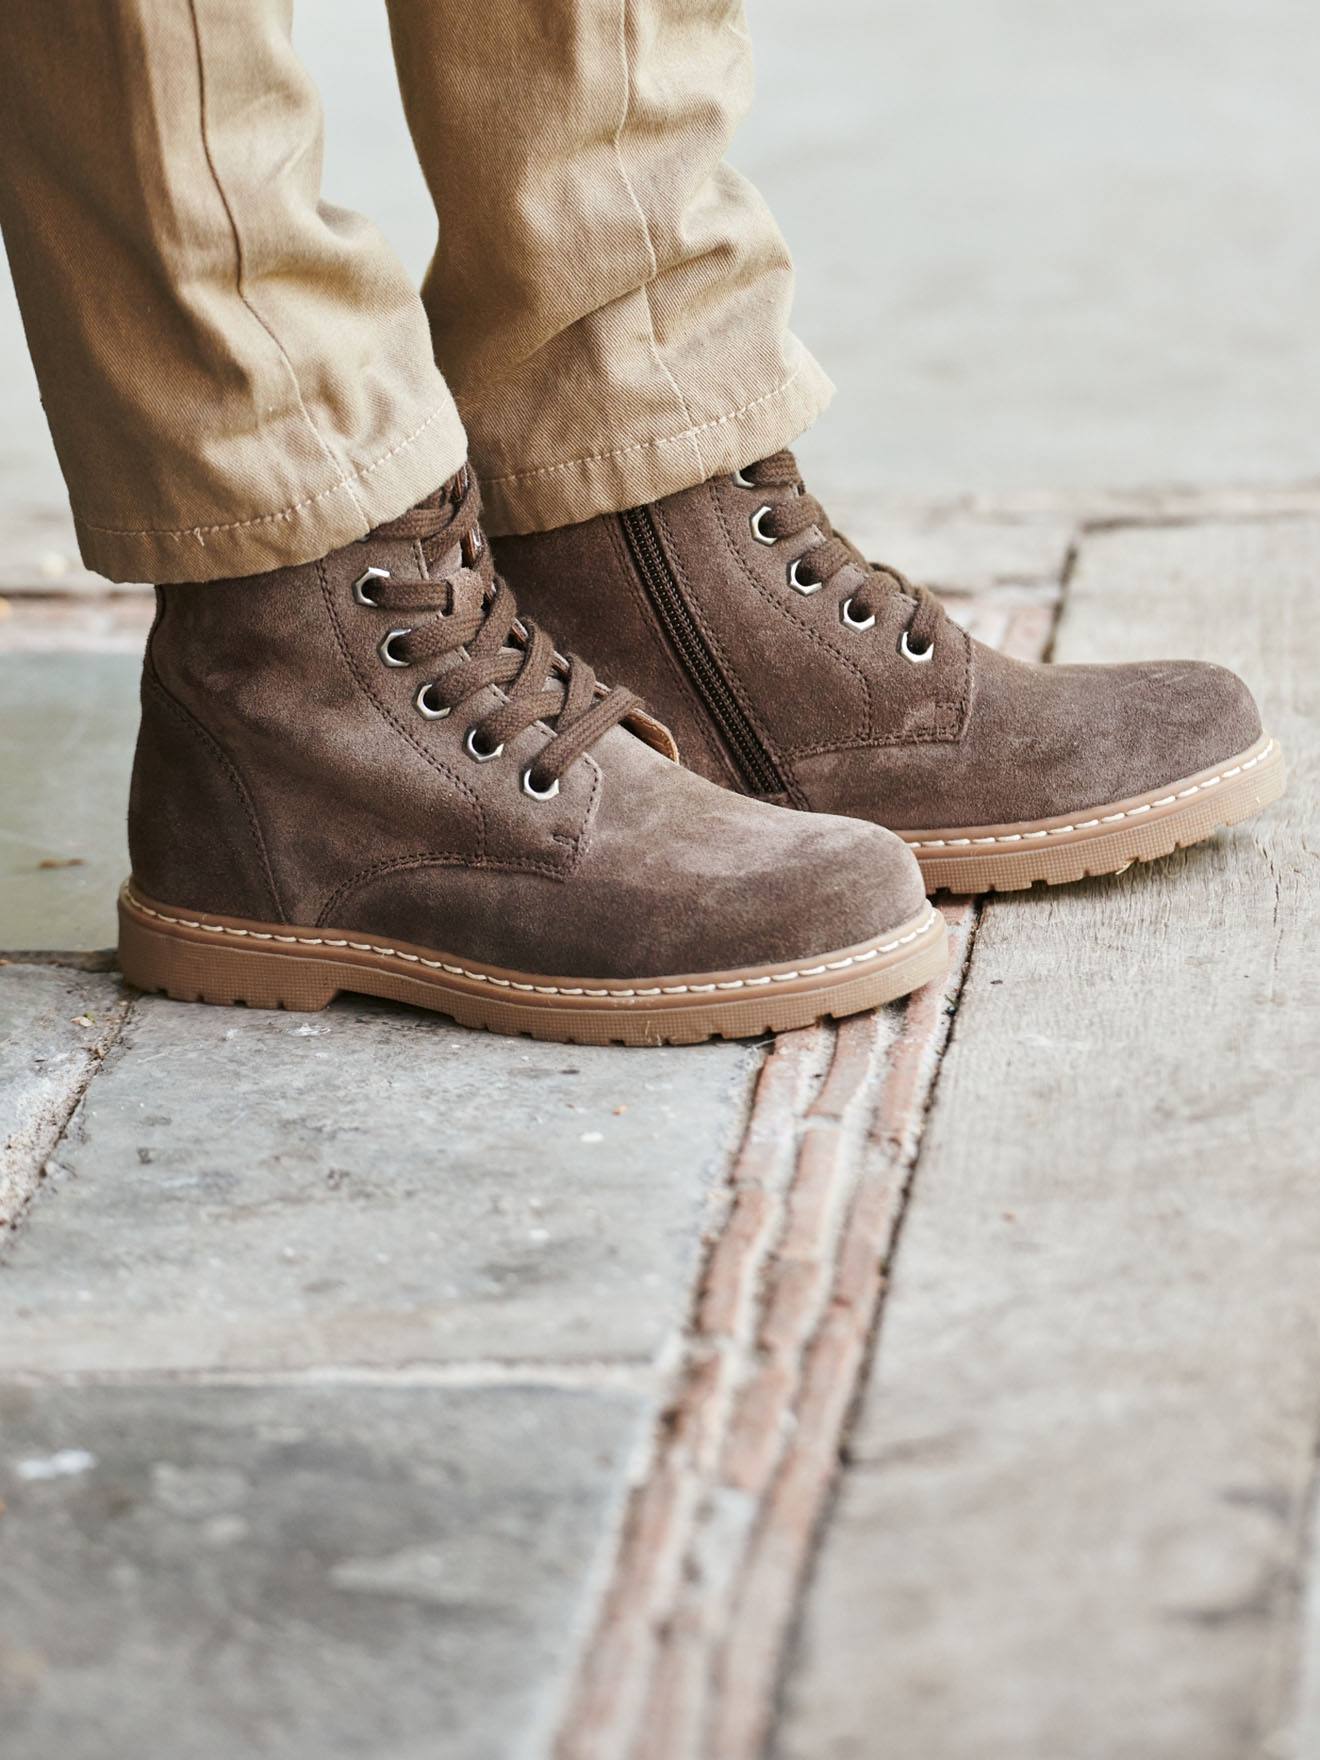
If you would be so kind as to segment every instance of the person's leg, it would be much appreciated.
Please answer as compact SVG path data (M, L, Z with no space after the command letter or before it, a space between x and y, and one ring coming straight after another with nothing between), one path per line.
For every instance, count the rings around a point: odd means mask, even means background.
M147 653L129 815L132 876L121 898L120 966L131 983L185 998L318 1008L341 989L423 1003L471 1024L559 1039L653 1043L750 1034L868 1007L909 990L944 968L944 926L924 901L917 864L890 833L842 819L814 820L728 794L673 763L666 731L518 614L510 589L494 577L456 415L433 364L422 305L365 224L317 205L318 108L288 45L288 7L266 0L54 0L0 12L6 234L88 561L116 575L164 578Z
M210 580L312 559L400 513L460 466L467 447L454 403L431 359L425 314L402 266L366 219L320 202L322 108L289 39L291 0L44 0L0 8L0 220L40 387L88 565L117 580Z
M493 532L542 530L664 496L785 446L823 411L832 387L788 327L793 274L785 242L760 195L723 158L753 91L751 50L741 0L483 0L390 0L391 27L407 116L440 219L440 244L424 289L436 355L464 414Z

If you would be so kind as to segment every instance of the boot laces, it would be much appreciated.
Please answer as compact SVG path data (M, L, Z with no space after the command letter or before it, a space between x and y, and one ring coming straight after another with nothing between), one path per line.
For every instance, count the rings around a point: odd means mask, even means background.
M417 540L428 569L457 549L458 564L435 578L408 578L395 574L362 576L361 601L383 611L422 614L407 629L393 631L387 639L391 665L424 666L447 660L418 690L414 699L427 717L444 718L491 685L498 687L504 701L473 721L465 732L465 747L473 758L488 760L529 727L540 722L553 729L553 735L523 774L526 791L547 797L557 792L560 779L606 732L642 706L639 698L627 689L604 690L591 667L577 656L558 654L551 636L532 620L519 617L513 592L496 572L479 524L480 498L476 479L466 468L420 505L375 529L371 538Z
M896 593L913 601L916 609L904 632L903 651L915 660L928 656L945 616L938 599L926 588L913 583L899 569L866 559L846 537L836 532L820 502L806 490L793 453L785 448L745 468L736 479L749 488L789 492L770 502L757 521L758 532L773 542L794 537L814 527L824 535L798 558L798 568L805 569L811 582L826 585L847 566L860 566L868 574L843 607L851 628L866 625L878 616L886 600Z

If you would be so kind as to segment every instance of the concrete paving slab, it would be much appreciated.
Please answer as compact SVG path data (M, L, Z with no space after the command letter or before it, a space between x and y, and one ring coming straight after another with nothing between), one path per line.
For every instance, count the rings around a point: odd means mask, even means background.
M3 780L3 814L0 820L0 952L53 949L89 950L111 946L116 940L115 897L128 869L125 815L133 745L136 734L139 661L127 653L45 653L0 656L0 776Z
M567 1048L472 1033L391 1005L340 1003L319 1015L247 1012L143 999L70 1127L37 1208L15 1245L0 1286L0 1369L43 1374L425 1363L463 1359L650 1359L681 1313L711 1194L742 1119L758 1050L736 1045L650 1050Z
M597 1553L614 1523L642 1411L633 1395L513 1386L475 1390L263 1386L198 1389L125 1386L74 1390L0 1388L0 1724L5 1759L137 1760L525 1760L545 1754L561 1674L590 1610Z
M121 985L111 976L46 967L7 965L0 968L0 1242L17 1219L38 1184L43 1166L86 1084L120 1031L125 1006Z

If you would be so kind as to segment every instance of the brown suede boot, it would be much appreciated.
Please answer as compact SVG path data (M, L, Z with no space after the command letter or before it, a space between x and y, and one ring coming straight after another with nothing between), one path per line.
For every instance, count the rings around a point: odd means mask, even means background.
M416 510L317 563L242 580L162 587L143 677L143 716L129 804L133 874L121 897L121 964L131 983L186 999L319 1009L342 989L422 1004L471 1025L553 1039L654 1044L753 1034L853 1012L903 994L945 969L945 929L926 902L917 865L900 840L868 824L803 816L729 794L672 762L673 742L627 690L606 691L580 659L556 657L550 637L517 617L510 589L495 579L477 522L478 494L465 473Z
M598 664L638 692L673 731L686 764L730 788L796 807L867 818L895 829L920 860L928 888L972 892L1113 872L1206 837L1274 800L1283 788L1283 754L1265 733L1246 686L1224 669L1185 661L1113 666L1036 665L1010 660L970 639L927 593L893 570L866 562L804 489L791 453L784 453L645 507L542 534L496 539L497 562L534 614L551 613L571 643L590 638Z

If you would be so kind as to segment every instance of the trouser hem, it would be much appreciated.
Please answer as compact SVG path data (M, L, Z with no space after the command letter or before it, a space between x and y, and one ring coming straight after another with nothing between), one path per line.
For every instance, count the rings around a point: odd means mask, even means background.
M621 443L611 449L521 471L484 473L479 438L473 433L473 457L482 485L485 523L492 535L520 534L548 530L653 501L738 469L789 444L816 420L832 398L834 386L815 360L804 350L791 376L765 391L751 391L747 401L712 419L676 434Z
M452 402L445 401L410 427L404 422L404 436L367 464L324 485L309 487L306 496L278 509L225 522L204 523L188 529L118 528L73 516L81 555L86 566L115 582L201 582L253 575L314 561L408 510L461 468L467 453L466 435Z

